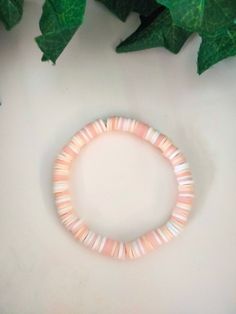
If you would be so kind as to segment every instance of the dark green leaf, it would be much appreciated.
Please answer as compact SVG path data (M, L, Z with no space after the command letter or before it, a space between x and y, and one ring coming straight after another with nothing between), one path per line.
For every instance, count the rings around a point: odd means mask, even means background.
M205 34L219 31L230 26L235 23L236 17L236 0L158 0L158 2L165 6L169 8L173 19L176 24L177 25L185 29L193 32L197 32L201 34Z
M96 0L99 2L103 3L111 12L117 16L120 20L125 21L130 13L132 12L136 12L142 15L146 16L152 13L156 8L160 7L160 5L154 0Z
M0 0L0 19L3 23L6 29L9 30L19 22L22 16L23 12L23 0Z
M130 36L117 47L117 52L125 52L134 51L157 47L164 47L174 53L178 53L181 48L191 33L184 30L174 25L170 15L169 10L166 9L159 14L157 11L156 16L149 18L141 18L141 24L139 28Z
M198 56L198 73L200 74L219 61L228 57L236 55L236 26L232 26L232 27L215 36L211 36L203 37Z
M42 35L37 37L36 41L38 45L43 52L42 62L43 61L51 60L54 64L57 59L69 42L76 31L82 23L86 4L86 0L46 0L43 8L43 12L40 21L40 27Z

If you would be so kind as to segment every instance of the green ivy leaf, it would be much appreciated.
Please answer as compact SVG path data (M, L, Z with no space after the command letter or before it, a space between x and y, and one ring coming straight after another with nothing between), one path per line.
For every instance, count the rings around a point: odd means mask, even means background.
M37 37L36 41L43 53L42 61L46 61L51 60L54 64L57 59L82 23L86 4L86 0L46 0L43 7L43 12L40 21L40 28L42 35Z
M230 26L235 22L236 16L236 0L158 0L158 2L165 6L169 8L173 19L176 24L177 25L185 29L193 32L197 32L201 34L206 34L219 31Z
M185 42L191 33L186 31L179 27L174 25L170 14L169 10L166 9L160 13L157 11L154 16L147 18L141 18L141 24L139 28L130 36L125 40L119 44L117 48L117 52L125 52L134 51L157 47L164 47L174 53L178 53Z
M18 23L21 19L23 12L23 4L24 0L0 0L0 19L3 23L6 29L9 30Z
M221 33L217 35L208 36L202 38L202 41L198 55L198 73L201 74L210 67L225 58L236 55L236 26L232 26L231 28L225 30Z
M132 12L136 12L145 16L146 16L152 13L156 8L160 7L160 5L154 0L96 0L99 2L104 4L111 12L117 16L120 20L125 21L130 13Z

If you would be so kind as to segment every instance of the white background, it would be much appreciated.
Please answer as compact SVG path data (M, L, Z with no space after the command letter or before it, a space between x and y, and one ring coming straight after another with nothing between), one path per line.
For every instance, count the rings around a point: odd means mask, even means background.
M127 54L116 54L113 47L138 26L138 18L133 14L125 25L97 3L89 0L84 24L61 56L56 66L40 61L41 53L32 39L39 34L38 23L41 12L41 3L26 3L23 21L10 32L0 31L0 130L1 151L0 160L0 314L165 314L230 314L236 313L236 200L235 185L236 163L235 137L236 127L236 58L227 59L199 77L196 73L196 60L200 39L194 35L185 45L181 53L176 56L161 48ZM191 220L181 236L159 250L135 262L119 262L91 253L75 241L59 222L56 215L51 189L52 164L57 153L73 134L85 124L97 118L112 115L121 115L141 120L166 133L186 155L192 168L196 184L196 200ZM98 231L121 238L130 238L162 222L168 215L175 196L175 188L172 174L168 166L152 148L128 136L113 134L96 140L82 152L75 166L75 193L79 212L86 216L92 227Z

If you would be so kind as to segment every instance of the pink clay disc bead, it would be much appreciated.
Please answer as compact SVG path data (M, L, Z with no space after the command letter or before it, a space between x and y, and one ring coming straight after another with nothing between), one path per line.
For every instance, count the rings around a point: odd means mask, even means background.
M81 242L88 248L101 254L121 260L132 259L138 258L153 250L158 248L163 244L178 236L183 229L188 219L192 206L194 196L192 175L188 163L183 155L165 135L143 123L135 120L121 117L112 117L105 120L100 119L87 125L73 136L69 143L65 146L57 157L54 164L53 183L53 189L57 211L62 223L71 232L75 239ZM113 239L109 239L90 230L86 223L79 217L73 206L69 186L69 176L72 163L79 153L82 148L99 135L110 131L119 131L128 132L148 142L160 151L163 157L167 159L172 167L176 177L178 192L176 203L173 207L169 220L162 226L148 232L133 241L123 242Z

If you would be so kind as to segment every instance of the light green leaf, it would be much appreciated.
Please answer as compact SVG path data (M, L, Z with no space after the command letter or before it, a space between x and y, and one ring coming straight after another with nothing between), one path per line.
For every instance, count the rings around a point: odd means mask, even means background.
M18 23L21 19L23 12L23 4L24 0L0 0L0 19L3 23L6 29L9 30Z
M136 12L142 15L146 16L152 13L156 8L160 7L160 5L154 0L96 0L99 2L104 4L111 12L117 16L120 20L125 21L130 13L132 12Z
M160 13L156 12L156 15L148 18L141 18L141 24L139 28L130 36L120 44L117 48L117 52L125 52L134 51L157 47L164 47L174 53L178 53L181 48L191 33L184 30L174 25L170 15L169 10L165 9Z
M185 29L193 32L197 32L201 34L206 34L219 31L230 26L235 23L236 19L236 0L158 0L159 3L168 7L171 13L174 22L179 26Z
M37 37L36 41L38 45L43 52L42 62L43 61L51 60L54 64L57 59L82 23L86 4L86 0L46 0L43 7L43 12L40 21L40 27L42 35Z
M236 55L236 26L232 26L231 28L224 30L221 34L203 37L198 56L198 73L200 74L207 70L210 67L225 58Z

